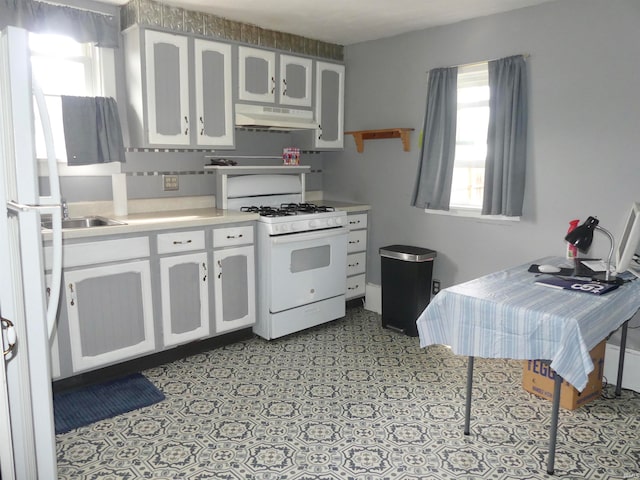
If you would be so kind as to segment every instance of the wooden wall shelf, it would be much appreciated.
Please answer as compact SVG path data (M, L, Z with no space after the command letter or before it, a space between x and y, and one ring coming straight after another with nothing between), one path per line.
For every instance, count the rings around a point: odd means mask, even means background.
M348 131L343 133L353 135L356 144L357 150L361 154L364 150L364 140L380 139L397 138L401 138L404 152L410 152L410 132L414 130L413 128L392 128L390 129L378 129L372 130Z

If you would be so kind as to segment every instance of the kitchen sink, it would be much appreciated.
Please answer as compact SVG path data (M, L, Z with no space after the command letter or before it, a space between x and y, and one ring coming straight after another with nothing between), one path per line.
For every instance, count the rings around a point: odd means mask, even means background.
M119 221L99 216L88 216L82 217L66 218L62 220L62 229L83 228L87 228L118 225L126 225L126 223ZM52 229L52 223L50 219L41 221L42 228Z

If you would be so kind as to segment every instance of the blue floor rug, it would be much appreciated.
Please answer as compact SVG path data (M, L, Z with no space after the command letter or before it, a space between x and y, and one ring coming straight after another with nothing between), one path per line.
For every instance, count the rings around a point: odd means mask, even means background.
M159 402L165 398L163 393L159 390L142 374L137 373L116 380L73 390L54 394L53 402L54 406L55 429L57 435L108 418Z

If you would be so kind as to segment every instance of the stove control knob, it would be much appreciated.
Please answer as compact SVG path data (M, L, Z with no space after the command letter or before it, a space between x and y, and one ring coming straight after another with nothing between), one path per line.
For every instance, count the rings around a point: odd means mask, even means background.
M317 220L310 220L308 224L309 226L309 228L316 228L318 227L318 223Z
M343 224L343 220L342 217L336 217L335 220L335 224L337 225L341 225Z
M287 232L289 230L289 226L288 224L284 224L281 226L281 230L284 232Z
M294 231L295 231L299 230L299 226L298 223L293 223L291 226L291 230Z
M333 218L329 218L328 220L327 218L327 226L333 226L335 224L335 220Z

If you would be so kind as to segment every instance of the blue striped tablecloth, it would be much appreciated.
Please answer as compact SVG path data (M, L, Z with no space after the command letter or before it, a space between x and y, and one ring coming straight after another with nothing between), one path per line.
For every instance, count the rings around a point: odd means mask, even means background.
M588 375L594 368L589 351L634 315L640 307L640 280L635 280L601 296L545 287L534 283L545 275L527 272L530 263L491 274L445 289L436 295L417 320L421 348L434 344L449 345L455 354L488 358L537 359L551 360L551 367L581 392L587 384ZM531 263L565 265L567 261L559 257L547 257Z

